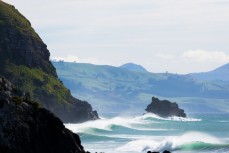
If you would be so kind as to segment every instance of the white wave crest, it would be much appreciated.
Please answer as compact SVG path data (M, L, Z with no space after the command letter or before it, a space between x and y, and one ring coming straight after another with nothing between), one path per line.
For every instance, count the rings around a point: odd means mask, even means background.
M152 113L148 113L144 114L141 118L144 120L145 120L149 118L153 118L161 120L176 121L189 122L193 122L202 121L202 119L190 118L186 118L174 116L170 117L164 118Z
M141 118L143 117L125 118L120 117L116 117L114 118L108 119L104 118L99 120L93 121L89 121L84 123L78 124L70 124L72 123L65 124L66 128L67 128L76 133L82 132L84 133L95 134L93 130L96 129L98 129L108 131L112 131L114 126L124 127L135 130L144 131L165 131L169 129L158 128L146 127L146 125L153 123L157 123L153 121L147 121L143 119Z
M145 140L135 140L128 143L121 147L117 148L117 151L122 151L137 152L148 151L148 150L161 152L165 150L169 150L171 151L176 150L176 149L184 144L195 142L200 142L212 144L223 144L223 142L219 140L219 139L204 133L196 132L189 132L181 136L173 136L165 138L164 139L160 141L150 140L149 139Z
M143 124L143 123L139 121L132 118L127 118L117 117L110 119L102 119L94 121L89 121L84 123L78 124L69 124L71 123L65 124L66 127L74 132L85 132L86 129L88 132L88 129L94 128L108 131L112 131L112 126L116 125L125 127L130 128L134 128L130 126L132 125L130 124Z

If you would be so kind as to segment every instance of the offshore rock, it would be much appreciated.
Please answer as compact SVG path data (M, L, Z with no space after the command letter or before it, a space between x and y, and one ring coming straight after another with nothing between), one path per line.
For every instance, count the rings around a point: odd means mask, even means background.
M28 94L23 92L18 89L5 79L0 77L0 153L85 153L84 148L82 147L80 139L78 135L73 133L69 130L65 128L61 120L54 115L46 109L40 107L39 104L31 100Z
M173 116L182 117L186 117L186 113L185 115L184 110L179 108L177 103L173 103L167 100L159 100L158 98L152 97L152 101L151 104L148 105L146 109L147 112L156 114L157 115L163 117L169 117Z

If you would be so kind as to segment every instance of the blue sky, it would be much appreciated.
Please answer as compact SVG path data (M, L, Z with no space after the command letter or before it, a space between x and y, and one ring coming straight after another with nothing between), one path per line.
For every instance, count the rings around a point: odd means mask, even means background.
M32 25L47 45L51 53L51 59L63 59L66 61L74 61L98 64L104 64L117 66L129 62L133 62L141 65L150 71L155 72L162 72L185 73L207 71L229 62L229 0L117 0L113 1L109 0L51 0L47 1L43 0L36 1L26 0L3 0L14 5L19 11L31 21Z

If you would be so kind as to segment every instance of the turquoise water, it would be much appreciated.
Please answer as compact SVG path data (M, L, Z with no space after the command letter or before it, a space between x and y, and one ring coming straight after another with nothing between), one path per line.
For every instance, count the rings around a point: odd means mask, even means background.
M104 118L100 120L87 122L82 124L65 124L67 128L80 135L84 146L87 151L94 152L119 153L135 153L151 151L161 151L168 150L174 153L189 153L193 152L202 153L222 153L229 152L229 114L190 115L190 117L186 118L173 117L169 118L161 118L153 114L146 114L142 116L132 117L116 117L108 119Z

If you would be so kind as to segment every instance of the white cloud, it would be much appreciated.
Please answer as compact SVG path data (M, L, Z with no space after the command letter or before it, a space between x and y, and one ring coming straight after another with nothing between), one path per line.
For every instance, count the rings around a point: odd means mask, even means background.
M197 50L191 50L184 52L182 56L187 59L199 62L209 62L224 63L229 62L229 54L228 56L225 52L219 51L208 51L199 49Z
M66 62L70 62L85 63L89 63L99 65L104 65L108 63L102 60L97 59L97 58L92 57L82 58L77 57L79 56L72 55L68 55L66 56L59 56L53 57L50 59L57 61L58 61L62 60Z
M60 60L64 60L66 62L79 62L79 60L78 56L72 55L66 55L68 56L63 56L59 57L61 56L54 57L51 59L59 61Z

